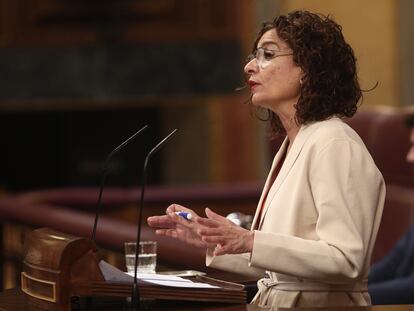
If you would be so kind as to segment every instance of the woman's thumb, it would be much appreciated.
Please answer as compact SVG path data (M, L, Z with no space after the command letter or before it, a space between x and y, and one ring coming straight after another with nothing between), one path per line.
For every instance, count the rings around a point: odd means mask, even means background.
M208 218L211 219L220 221L221 220L226 219L226 218L216 213L207 207L205 210L205 213Z

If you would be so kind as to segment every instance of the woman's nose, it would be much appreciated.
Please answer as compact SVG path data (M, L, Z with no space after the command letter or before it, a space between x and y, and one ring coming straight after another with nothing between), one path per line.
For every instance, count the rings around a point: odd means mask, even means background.
M248 62L245 66L244 68L244 72L249 75L253 75L251 74L256 73L258 68L256 58L254 58Z

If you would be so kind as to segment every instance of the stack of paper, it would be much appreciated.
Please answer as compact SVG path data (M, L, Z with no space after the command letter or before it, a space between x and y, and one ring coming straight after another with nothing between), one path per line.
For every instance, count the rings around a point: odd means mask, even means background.
M138 274L137 279L141 298L168 300L183 300L198 301L221 302L246 304L246 292L243 285L211 278L207 276L197 276L191 279L187 279L180 277L171 275L151 274ZM99 266L106 282L91 282L89 285L89 290L92 295L119 296L130 296L134 279L133 275L124 272L101 260Z
M205 283L195 282L191 281L191 280L176 276L165 275L159 274L154 274L140 273L136 276L141 280L153 284L165 286L179 287L192 288L221 288L218 286L216 286ZM125 273L133 278L134 274L132 273Z

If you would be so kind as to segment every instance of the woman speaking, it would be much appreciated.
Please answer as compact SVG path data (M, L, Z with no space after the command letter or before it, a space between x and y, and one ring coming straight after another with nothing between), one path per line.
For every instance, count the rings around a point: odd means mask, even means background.
M385 194L385 186L382 176L359 136L341 119L355 114L362 93L358 81L355 58L352 48L344 39L340 26L329 17L304 11L295 11L263 24L244 69L251 92L251 103L255 106L267 109L272 130L277 134L285 134L286 138L275 157L258 205L251 230L243 229L207 208L205 217L201 217L188 208L175 204L168 207L165 215L148 217L148 224L155 229L157 234L172 237L196 246L205 248L207 265L229 271L261 277L258 283L258 292L252 303L262 306L301 307L364 306L371 304L367 288L367 277L370 265L370 260L381 218ZM191 213L191 221L177 215L180 211Z

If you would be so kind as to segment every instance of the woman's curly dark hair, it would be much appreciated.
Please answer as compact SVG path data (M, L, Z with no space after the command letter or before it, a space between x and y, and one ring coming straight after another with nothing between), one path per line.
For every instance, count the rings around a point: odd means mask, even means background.
M272 29L276 29L278 36L286 42L293 51L293 60L302 70L304 74L302 78L300 97L296 105L296 122L300 125L312 122L325 120L333 116L344 117L350 117L354 115L357 109L357 104L362 95L357 76L356 61L353 50L343 37L341 26L334 22L330 17L305 11L294 11L286 15L282 15L276 18L271 22L265 22L262 27L254 44L253 52L257 47L258 42L264 33ZM272 131L276 133L284 133L285 131L278 116L273 112L269 111Z

